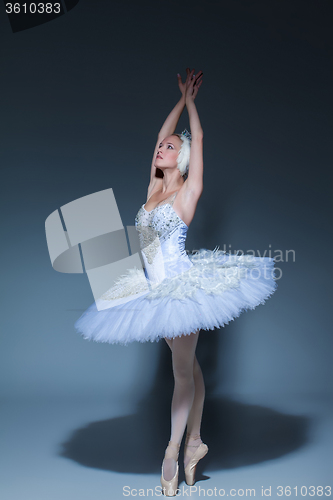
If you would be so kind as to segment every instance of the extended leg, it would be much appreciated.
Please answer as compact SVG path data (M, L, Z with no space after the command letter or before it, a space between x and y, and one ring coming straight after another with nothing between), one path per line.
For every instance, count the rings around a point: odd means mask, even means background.
M200 435L202 417L205 395L205 387L202 372L196 356L194 356L193 372L195 388L195 393L193 403L187 421L187 438L185 443L184 466L186 466L197 448L202 442ZM173 339L165 339L171 350L173 345Z
M195 386L195 395L191 410L187 422L187 433L192 435L196 435L200 434L201 423L204 403L205 395L205 388L203 376L200 365L195 355L194 362L193 371Z
M193 369L196 345L198 340L199 332L186 335L172 339L172 361L175 384L171 408L171 436L170 441L180 444L186 427L188 418L193 404L195 392L194 373ZM172 458L166 458L164 461L164 478L169 481L175 475L176 469L176 461Z

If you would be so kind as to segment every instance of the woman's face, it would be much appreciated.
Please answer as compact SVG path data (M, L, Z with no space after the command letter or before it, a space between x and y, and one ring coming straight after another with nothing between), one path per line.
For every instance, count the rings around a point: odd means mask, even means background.
M165 138L159 145L155 161L155 166L160 169L163 170L167 168L177 168L177 159L179 151L181 147L182 143L181 139L177 136L172 135Z

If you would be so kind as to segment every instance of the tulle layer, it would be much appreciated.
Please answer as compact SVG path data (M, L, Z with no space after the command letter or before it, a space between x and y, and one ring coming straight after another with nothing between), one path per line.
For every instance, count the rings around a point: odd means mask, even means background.
M153 342L165 337L170 338L191 334L199 329L210 330L224 326L237 317L243 312L264 303L273 294L277 287L276 279L274 275L274 259L267 257L255 257L251 255L231 255L219 250L211 251L203 249L189 256L193 265L190 269L174 277L165 279L159 284L148 289L146 285L133 269L117 283L117 288L122 294L125 288L130 293L132 282L133 299L125 303L99 311L94 302L75 323L75 328L85 339L100 342L127 344L134 341L145 342L149 341ZM118 298L113 290L113 298Z

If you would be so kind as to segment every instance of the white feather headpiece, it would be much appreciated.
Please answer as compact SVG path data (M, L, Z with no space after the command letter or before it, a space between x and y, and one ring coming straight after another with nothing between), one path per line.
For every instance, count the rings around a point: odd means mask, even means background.
M183 143L180 149L177 160L178 168L182 176L184 176L188 171L189 162L190 158L191 138L191 134L185 129L179 136Z

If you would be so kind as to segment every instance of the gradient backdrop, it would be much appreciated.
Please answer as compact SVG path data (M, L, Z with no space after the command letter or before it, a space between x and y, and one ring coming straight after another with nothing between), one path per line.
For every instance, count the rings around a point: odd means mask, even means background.
M138 208L145 202L151 159L159 127L180 97L176 74L184 76L186 66L204 70L204 80L196 101L204 132L204 191L188 234L187 249L212 248L261 252L274 257L279 249L283 260L275 265L282 270L277 291L266 304L246 313L220 331L201 332L197 352L207 384L207 401L202 434L213 443L228 421L236 436L250 418L258 437L246 449L255 450L255 443L268 443L261 433L268 417L268 434L273 428L268 414L276 401L329 400L332 396L332 261L332 205L332 46L329 2L265 1L209 1L201 2L80 0L76 7L51 22L13 33L4 9L0 5L1 69L1 233L2 237L1 390L5 422L25 416L11 442L18 453L25 440L22 426L34 421L32 406L45 426L39 440L46 439L52 427L46 425L56 407L60 417L90 406L84 418L67 422L54 438L55 444L65 440L63 455L88 467L130 473L158 474L169 430L169 408L172 392L171 355L165 342L120 346L84 341L74 330L73 324L94 299L86 275L60 274L52 269L46 243L44 224L49 214L70 201L112 187L124 225L132 225ZM297 421L271 418L279 424L273 447L261 447L258 454L240 457L231 440L223 462L217 450L208 463L211 470L236 467L281 456L307 442L300 402ZM103 428L94 429L94 404L104 404L105 433L120 447L125 444L122 457L101 458L97 446L92 453L83 436L70 434L87 422L95 445L104 446ZM36 500L47 498L33 468L23 497ZM129 428L134 429L139 447L154 455L153 459L133 460ZM5 482L6 498L19 498L17 486ZM176 131L189 126L186 109ZM248 404L263 404L252 419ZM76 498L75 494L63 491L53 498ZM233 428L238 415L243 424ZM79 492L77 498L94 498ZM13 470L20 465L13 459Z

